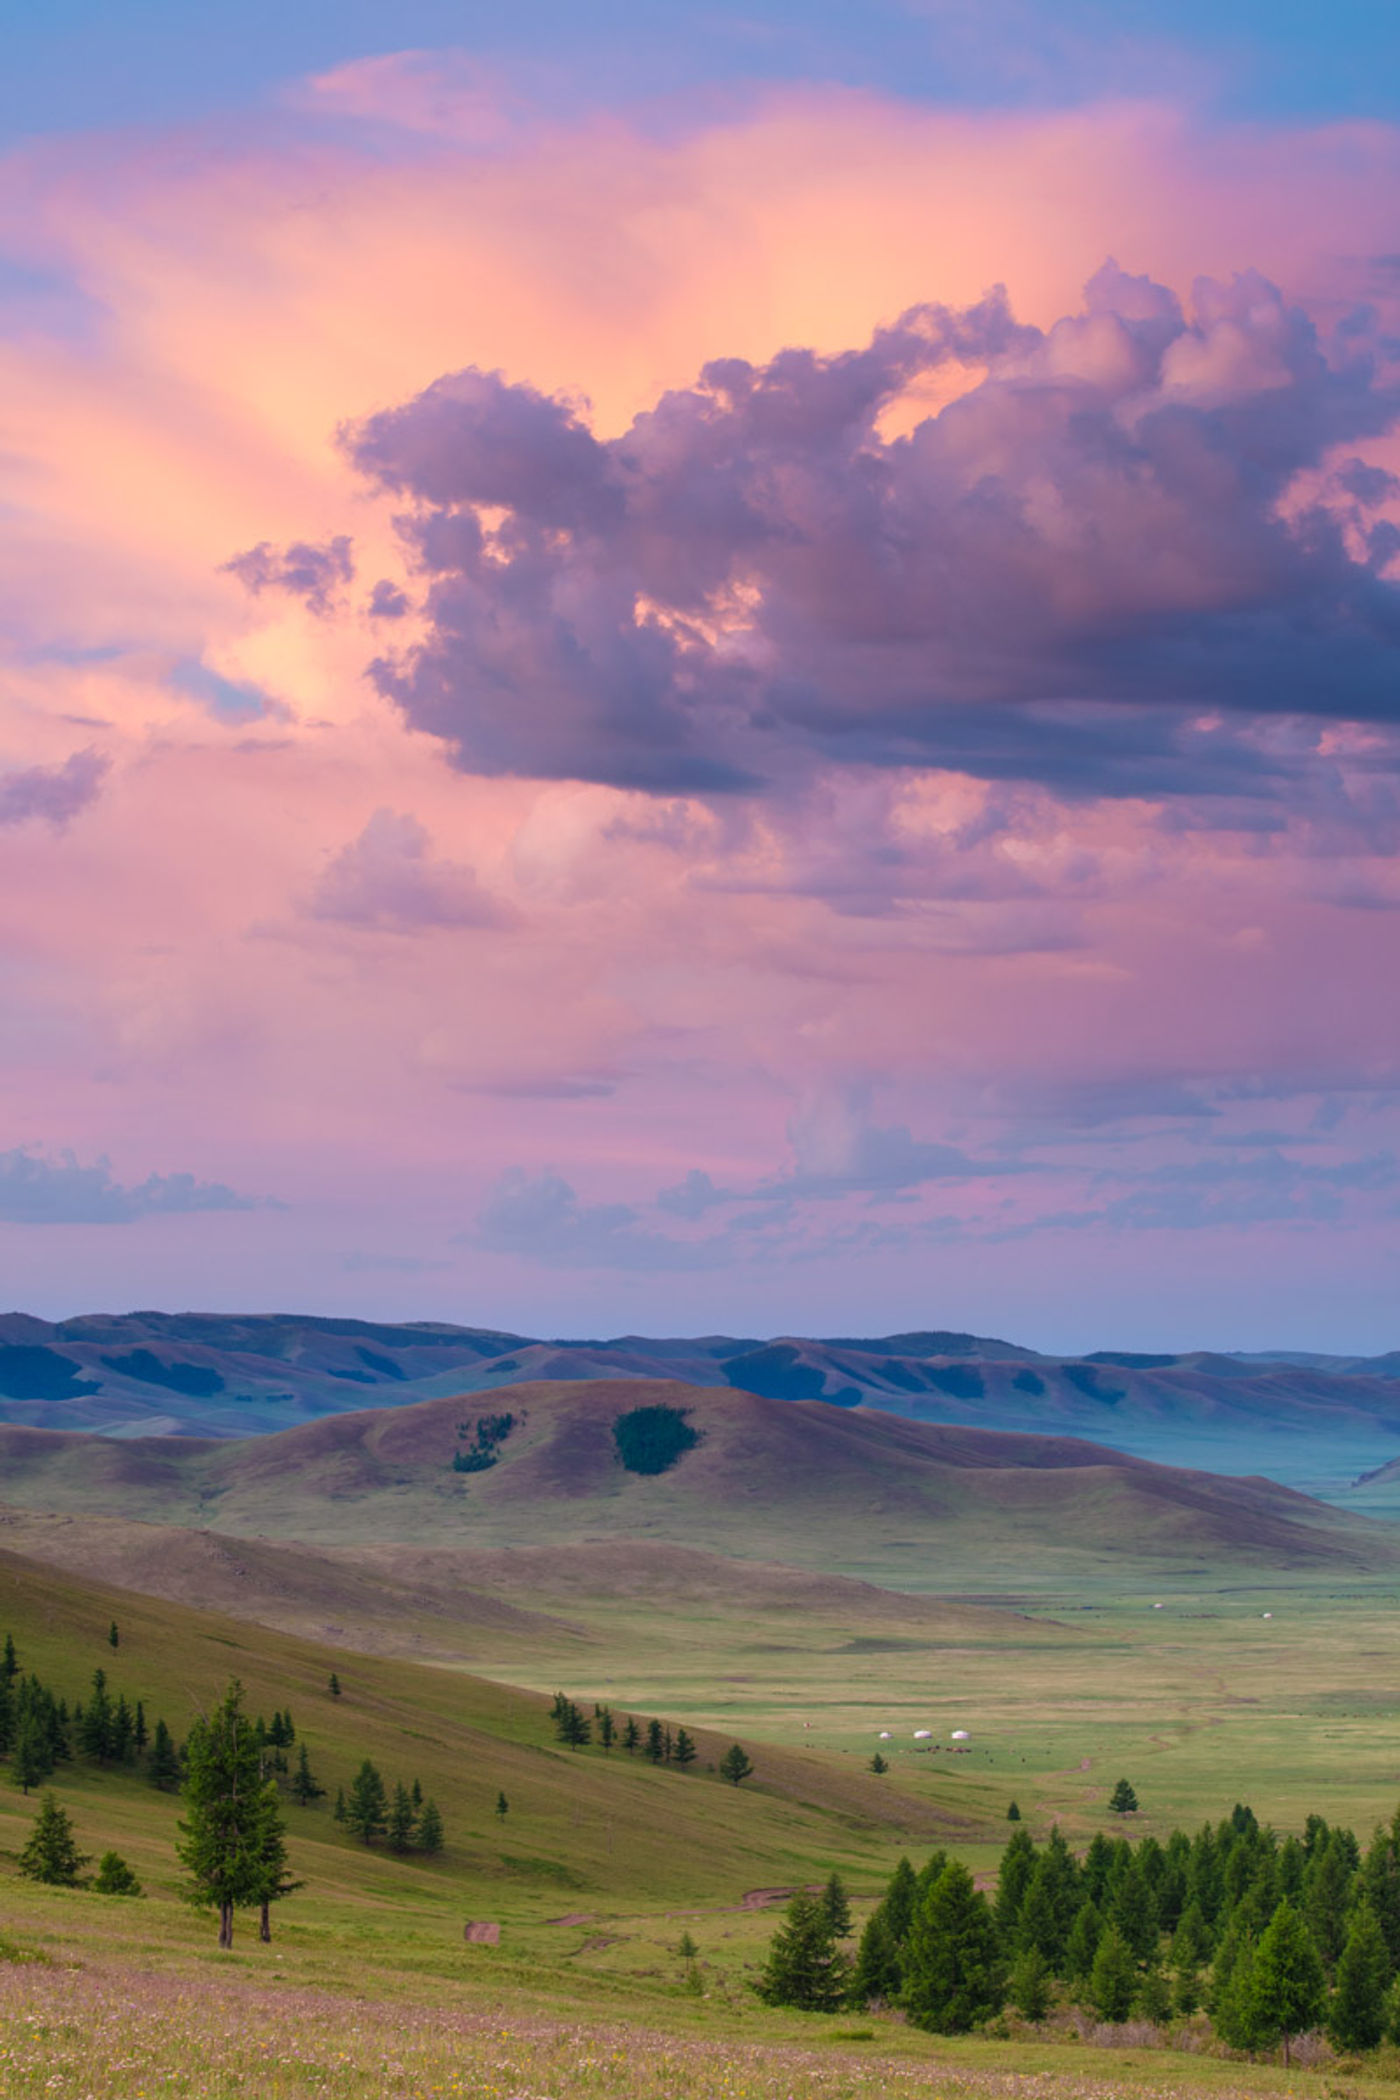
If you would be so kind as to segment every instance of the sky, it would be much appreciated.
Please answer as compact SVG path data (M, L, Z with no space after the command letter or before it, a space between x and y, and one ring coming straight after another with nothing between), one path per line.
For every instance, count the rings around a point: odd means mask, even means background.
M1400 1229L1400 19L1392 6L1069 0L760 0L752 7L346 2L56 0L7 24L0 149L0 1296L41 1316L159 1306L447 1319L537 1333L862 1333L958 1326L1051 1348L1391 1348Z

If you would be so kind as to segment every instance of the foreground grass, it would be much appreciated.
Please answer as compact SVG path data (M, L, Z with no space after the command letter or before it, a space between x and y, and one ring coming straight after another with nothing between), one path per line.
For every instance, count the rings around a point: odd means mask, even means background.
M887 2022L858 2025L839 2018L768 2023L806 2031L751 2038L544 2018L508 2008L374 2001L297 1986L269 1987L236 1976L169 1976L118 1963L80 1970L8 1962L0 1967L0 2092L45 2093L85 2100L147 2100L153 2095L258 2096L258 2100L353 2100L458 2094L488 2100L878 2100L878 2096L1045 2096L1045 2100L1098 2100L1101 2095L1141 2091L1169 2100L1175 2096L1370 2091L1375 2081L1324 2082L1313 2075L1142 2051L1109 2057L1082 2049L934 2042Z

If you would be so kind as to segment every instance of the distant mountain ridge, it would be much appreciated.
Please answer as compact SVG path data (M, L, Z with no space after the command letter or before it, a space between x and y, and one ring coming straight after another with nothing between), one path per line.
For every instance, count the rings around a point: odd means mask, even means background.
M1076 1358L1054 1356L1002 1339L940 1328L876 1337L627 1336L552 1340L440 1322L391 1323L325 1316L138 1312L47 1322L23 1313L0 1314L0 1422L118 1437L176 1435L229 1438L264 1434L368 1405L393 1406L543 1380L660 1379L753 1392L767 1398L873 1409L913 1419L1024 1433L1082 1436L1141 1458L1229 1473L1257 1473L1330 1491L1389 1462L1400 1449L1400 1350L1371 1358L1307 1354L1095 1351Z

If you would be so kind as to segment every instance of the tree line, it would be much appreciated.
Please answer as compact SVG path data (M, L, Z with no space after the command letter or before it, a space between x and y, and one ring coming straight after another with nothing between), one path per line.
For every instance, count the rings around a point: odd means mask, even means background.
M1354 1834L1311 1815L1301 1835L1280 1838L1242 1805L1217 1824L1137 1841L1097 1834L1079 1859L1056 1829L1041 1847L1019 1826L1004 1849L994 1895L978 1890L965 1866L938 1851L919 1872L903 1859L850 1957L820 1898L796 1895L771 1948L759 1990L772 2002L828 2011L843 2005L900 2008L912 2023L938 2033L964 2032L998 2016L1009 2002L1026 2019L1039 2022L1058 2006L1082 2006L1109 2023L1136 2017L1159 2024L1205 2012L1222 2041L1252 2054L1290 2040L1321 2025L1338 2048L1363 2051L1400 2036L1400 1812L1362 1850Z
M600 1748L609 1753L617 1743L628 1756L640 1753L655 1766L674 1764L683 1771L697 1760L698 1751L693 1739L683 1727L673 1731L670 1725L654 1718L642 1724L633 1716L623 1716L620 1724L607 1704L595 1704L591 1717L562 1692L555 1692L550 1714L559 1742L577 1750L590 1744L596 1735ZM737 1787L755 1771L751 1760L741 1745L735 1743L722 1755L717 1768L722 1778Z

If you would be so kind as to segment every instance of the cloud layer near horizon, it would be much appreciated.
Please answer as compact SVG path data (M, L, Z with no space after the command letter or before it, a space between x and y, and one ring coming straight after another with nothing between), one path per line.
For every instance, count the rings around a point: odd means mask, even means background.
M548 1327L973 1325L1049 1341L1279 1341L1278 1281L1291 1279L1295 1341L1383 1342L1397 1227L1397 751L1396 138L1376 125L1314 135L1211 132L1160 106L976 119L836 93L783 96L657 135L592 121L570 131L475 90L460 109L422 57L353 69L237 139L68 141L0 170L0 235L65 291L0 338L11 483L0 524L8 655L0 798L1 1057L25 1118L0 1143L75 1148L42 1185L131 1226L84 1240L79 1266L30 1228L40 1180L20 1165L3 1238L14 1294L42 1311L120 1300L345 1305ZM289 1208L234 1209L241 1188L275 1189ZM167 1187L229 1195L229 1203L141 1199ZM161 1212L204 1210L175 1240Z

